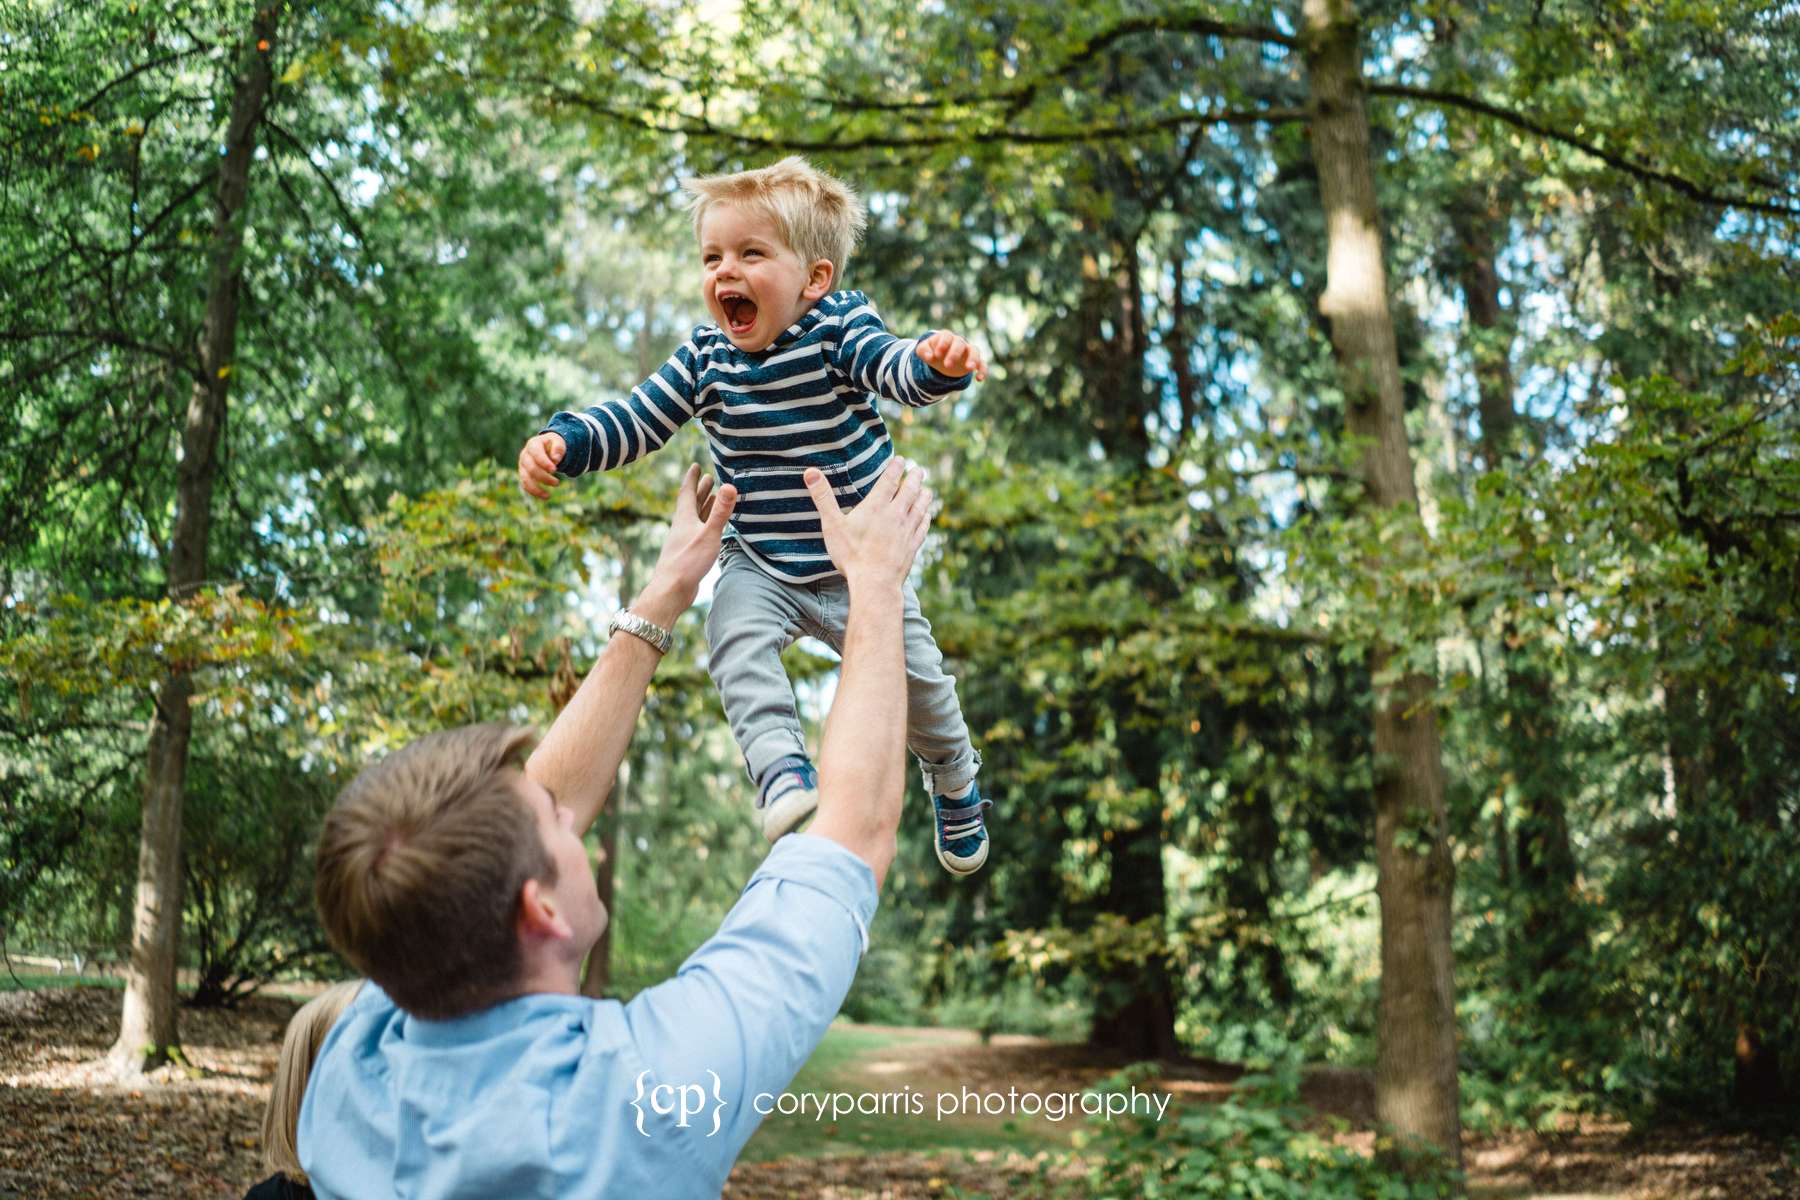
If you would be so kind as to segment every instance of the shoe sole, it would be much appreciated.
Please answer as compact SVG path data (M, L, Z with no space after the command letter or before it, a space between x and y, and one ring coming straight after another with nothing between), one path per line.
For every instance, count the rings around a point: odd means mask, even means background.
M947 872L959 877L971 875L980 870L987 860L992 837L982 840L978 853L967 858L957 858L951 855L941 846L935 847L938 860Z
M814 789L794 788L784 793L772 804L761 812L761 825L763 836L771 845L781 837L793 831L817 810L818 794Z

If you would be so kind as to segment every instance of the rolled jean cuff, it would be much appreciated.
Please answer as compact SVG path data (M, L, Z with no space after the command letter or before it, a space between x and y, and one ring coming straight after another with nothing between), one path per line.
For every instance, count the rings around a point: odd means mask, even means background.
M982 760L979 751L971 748L946 762L934 764L920 761L922 779L928 794L935 796L957 791L973 781L977 777Z
M752 783L760 786L763 774L782 759L791 756L808 757L803 733L798 728L790 729L775 726L751 737L744 747L746 768Z

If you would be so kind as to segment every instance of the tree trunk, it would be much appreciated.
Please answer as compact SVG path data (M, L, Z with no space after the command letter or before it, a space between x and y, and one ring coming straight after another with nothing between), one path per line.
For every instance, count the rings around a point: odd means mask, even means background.
M1097 970L1096 1000L1089 1036L1090 1044L1136 1059L1172 1059L1180 1053L1174 1029L1175 995L1165 956L1158 951L1142 962L1123 962ZM1167 906L1163 865L1164 831L1159 802L1151 802L1137 826L1115 830L1109 842L1108 881L1102 908L1133 923L1148 922L1159 932L1166 926ZM1160 772L1160 756L1153 738L1140 733L1121 734L1120 745L1138 788L1154 787Z
M1269 787L1253 782L1231 801L1228 811L1228 843L1232 865L1225 870L1221 888L1227 912L1242 914L1237 949L1246 962L1254 963L1275 1008L1284 1012L1295 1002L1295 990L1279 942L1274 935L1271 903L1278 890L1277 867L1280 848L1280 832Z
M276 26L272 9L258 14L240 62L216 194L210 278L198 352L199 378L193 385L183 433L177 477L176 517L168 553L168 590L172 599L185 599L205 583L213 487L235 352L245 205L256 132L271 86L270 54ZM193 682L180 663L174 663L158 693L147 755L132 943L118 1038L108 1054L116 1072L127 1078L171 1060L177 1045L175 975L181 920L181 830L185 777L192 724Z
M1182 1051L1175 1039L1175 987L1168 971L1168 957L1159 949L1141 961L1103 961L1094 966L1094 1014L1087 1036L1088 1044L1135 1059L1174 1058ZM1107 888L1100 901L1102 911L1163 933L1168 922L1168 894L1163 877L1163 805L1152 800L1135 823L1107 830ZM1164 768L1156 733L1124 726L1118 733L1118 748L1133 785L1141 792L1154 793ZM1098 730L1099 712L1126 712L1131 702L1125 688L1092 693L1075 718L1085 729Z
M580 985L581 994L596 999L606 997L611 987L611 952L614 923L614 903L620 827L636 775L636 759L628 753L600 821L600 860L596 868L596 888L607 917L602 933L589 954ZM619 594L621 606L628 604L636 593L638 546L627 536L621 540L622 559ZM640 335L640 367L647 378L655 366L643 366L646 336ZM651 314L646 304L643 331L649 331Z
M1147 332L1142 310L1141 273L1137 262L1140 234L1132 230L1117 231L1109 247L1116 260L1108 267L1092 254L1084 257L1082 290L1079 302L1086 334L1078 359L1086 385L1084 391L1091 415L1092 431L1109 459L1141 463L1147 460L1150 442L1145 417L1151 402L1146 392L1143 359Z
M1146 324L1138 258L1141 230L1113 228L1107 237L1115 260L1110 271L1091 270L1085 298L1095 314L1083 361L1094 432L1109 460L1146 469L1150 446L1147 415L1156 405L1145 385ZM1121 962L1099 969L1089 1043L1138 1059L1167 1059L1180 1053L1174 1030L1175 996L1166 956L1158 951L1142 962ZM1160 806L1152 803L1139 824L1111 830L1104 911L1163 930L1168 910L1162 858L1165 839ZM1139 788L1154 790L1159 782L1163 754L1155 739L1141 731L1119 732L1126 767ZM1133 701L1116 691L1095 696L1097 703L1112 712L1126 712ZM1103 325L1111 325L1111 337L1103 335Z
M1512 331L1499 297L1501 286L1495 263L1498 230L1504 223L1492 200L1473 187L1450 210L1450 223L1456 239L1456 272L1468 312L1470 329L1469 344L1476 378L1484 464L1490 471L1497 468L1513 453L1517 421L1510 364Z
M1199 394L1191 360L1191 349L1188 341L1184 262L1186 250L1186 237L1178 237L1170 262L1172 282L1171 326L1167 340L1176 387L1180 428L1176 432L1176 445L1184 444L1194 433L1199 411Z
M1739 1021L1734 1050L1734 1103L1743 1112L1765 1112L1770 1108L1786 1104L1788 1099L1775 1046L1766 1040L1761 1029L1751 1021Z
M1118 244L1119 270L1116 282L1121 318L1121 356L1126 365L1125 380L1126 391L1119 397L1121 434L1124 440L1122 448L1132 461L1141 464L1148 460L1151 442L1147 414L1160 408L1147 392L1144 357L1148 349L1148 330L1144 312L1142 275L1139 254L1140 231L1134 230Z
M602 815L600 835L600 860L596 868L596 888L607 919L600 936L589 954L579 989L582 995L597 999L607 996L611 987L611 950L615 916L614 901L620 825L634 773L628 760L615 784L607 812Z
M1449 855L1441 752L1430 677L1410 673L1377 699L1374 721L1376 834L1382 961L1376 1088L1377 1117L1404 1141L1435 1145L1452 1164L1461 1165L1453 970L1450 939L1453 866ZM1362 470L1369 503L1382 507L1419 506L1403 418L1402 386L1387 287L1363 99L1358 24L1351 0L1303 0L1303 42L1311 104L1310 129L1328 237L1327 287L1320 301L1341 374L1348 432L1367 444ZM1377 645L1368 655L1371 675L1380 678L1394 655L1391 647Z
M1572 901L1576 885L1576 864L1569 835L1564 797L1568 784L1562 765L1551 675L1532 659L1533 646L1514 647L1516 629L1510 620L1504 626L1500 656L1506 723L1507 761L1519 801L1516 841L1517 882L1524 909L1521 944L1530 976L1564 981L1545 998L1545 1004L1563 1011L1578 1002L1578 979L1567 968L1586 943ZM1501 303L1496 246L1505 224L1503 213L1487 189L1471 185L1449 213L1456 240L1455 265L1469 320L1469 345L1475 370L1481 429L1479 445L1485 469L1496 471L1521 452L1510 362L1512 327Z

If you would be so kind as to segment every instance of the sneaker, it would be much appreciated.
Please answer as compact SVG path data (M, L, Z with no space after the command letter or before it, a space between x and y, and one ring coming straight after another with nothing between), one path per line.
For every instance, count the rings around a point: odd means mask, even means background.
M941 864L953 875L966 876L978 871L985 863L989 850L989 840L981 813L993 803L981 797L978 785L972 785L968 794L953 800L940 794L932 797L936 818L936 854Z
M803 756L790 756L779 761L766 773L756 804L757 813L763 835L771 844L796 828L815 812L818 804L818 778L813 764Z

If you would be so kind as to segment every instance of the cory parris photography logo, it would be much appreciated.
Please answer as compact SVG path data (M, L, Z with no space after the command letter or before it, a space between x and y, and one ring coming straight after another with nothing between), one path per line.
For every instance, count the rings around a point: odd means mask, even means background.
M688 1128L690 1119L703 1116L711 1101L712 1115L711 1128L705 1136L710 1137L720 1132L723 1101L720 1077L710 1069L705 1072L713 1080L710 1099L703 1085L696 1083L682 1084L660 1083L646 1088L646 1078L650 1072L646 1069L636 1076L636 1093L630 1104L636 1111L635 1124L640 1135L649 1136L645 1123L645 1103L658 1115L675 1116L677 1127Z

